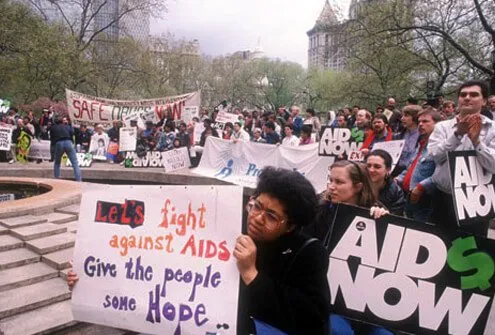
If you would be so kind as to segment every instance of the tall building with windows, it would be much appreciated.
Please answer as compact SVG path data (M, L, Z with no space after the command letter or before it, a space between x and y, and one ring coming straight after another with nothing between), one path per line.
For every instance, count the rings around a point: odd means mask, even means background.
M342 71L346 64L348 52L342 42L344 37L346 24L339 21L338 17L338 13L327 0L325 0L324 6L313 28L307 32L308 38L308 67L326 70Z

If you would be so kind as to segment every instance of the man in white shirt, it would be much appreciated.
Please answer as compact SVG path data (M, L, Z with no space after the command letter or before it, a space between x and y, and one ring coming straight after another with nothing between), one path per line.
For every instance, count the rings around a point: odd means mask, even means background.
M294 147L298 146L300 141L298 137L294 135L293 134L293 126L289 124L287 124L286 126L285 124L284 130L285 136L282 141L282 146L287 146Z
M454 151L475 150L480 165L491 173L495 173L495 123L481 114L481 110L487 104L488 88L483 81L467 81L461 85L458 91L458 103L459 115L455 118L437 123L434 130L429 139L427 150L437 164L432 178L439 191L439 195L435 199L431 221L446 227L457 228L456 221L449 170L447 159L447 152ZM462 230L486 236L487 234L488 223L479 226L461 227Z
M232 134L231 141L235 143L240 142L246 142L246 143L250 141L250 136L242 127L241 123L239 122L235 122L233 126L233 132Z
M492 115L492 120L495 120L495 95L491 95L488 99L489 109Z

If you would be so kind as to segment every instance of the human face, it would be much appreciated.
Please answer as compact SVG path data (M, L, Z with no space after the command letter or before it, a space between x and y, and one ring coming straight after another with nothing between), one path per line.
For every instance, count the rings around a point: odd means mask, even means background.
M403 126L407 129L408 129L415 126L413 119L413 117L405 113L402 113L401 122Z
M453 104L450 104L446 106L443 110L446 116L452 116L455 112L455 108Z
M432 115L420 115L418 121L418 129L420 134L423 135L429 136L433 131L435 127L435 123L431 116Z
M346 125L346 121L344 116L339 116L337 120L337 124L339 128L344 128Z
M237 132L241 131L240 130L240 126L238 124L234 124L234 130Z
M347 170L347 167L335 167L331 169L331 173L329 182L327 186L327 192L332 203L347 203L353 205L357 205L358 195L361 190L362 184L354 185Z
M491 96L488 100L491 111L495 111L495 96Z
M366 120L366 112L367 111L361 110L356 114L356 124L361 127L362 126L365 124Z
M254 133L254 137L256 138L260 138L261 136L261 132L257 131L255 132Z
M285 127L284 130L285 134L287 137L291 137L292 135L292 129L289 127Z
M367 163L367 168L370 178L373 183L379 183L385 180L386 177L390 170L386 168L385 163L382 157L376 156L369 156L366 163Z
M251 200L247 207L248 211L247 225L248 227L248 234L254 241L273 241L289 231L289 227L287 221L287 217L284 205L276 198L265 193L261 193L256 199Z
M373 128L375 132L375 133L380 134L384 132L385 128L385 123L380 119L374 119L373 122Z
M459 110L461 114L471 114L480 113L481 109L486 103L486 99L483 98L480 86L477 85L473 86L464 87L459 93L458 102Z

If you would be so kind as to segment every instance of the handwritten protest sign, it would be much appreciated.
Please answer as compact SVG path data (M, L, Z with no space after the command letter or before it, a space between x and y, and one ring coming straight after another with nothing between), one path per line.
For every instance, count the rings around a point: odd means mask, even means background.
M402 153L405 141L403 140L393 140L395 141L379 142L374 144L373 146L373 150L379 149L383 150L387 152L391 155L392 159L392 167L391 169L393 170L398 162Z
M448 153L448 160L451 180L452 192L456 214L459 226L471 225L486 222L491 218L495 218L495 176L491 173L482 167L477 158L476 151L452 151Z
M92 163L93 158L91 154L89 153L76 153L78 164L79 167L90 167ZM72 165L69 159L66 159L66 166L68 167L72 167Z
M189 151L185 146L180 148L171 150L163 152L162 158L162 162L165 170L165 172L169 172L174 171L180 169L187 168L191 165L189 155Z
M217 324L228 325L221 330L221 334L236 334L239 277L235 260L232 254L236 238L241 232L242 198L242 188L235 186L110 186L104 189L90 191L83 194L78 231L74 255L74 270L80 278L72 294L73 314L76 320L100 324L153 334L200 334L217 333Z
M50 141L46 140L33 140L31 144L28 156L28 158L33 159L51 160L50 147Z
M331 295L331 305L333 312L351 318L414 334L483 334L493 299L495 280L495 265L494 261L495 241L479 237L470 236L457 230L441 230L433 225L388 215L376 221L369 216L369 210L339 204L328 244L330 260L328 278Z
M137 137L137 131L136 127L121 127L119 131L120 132L119 143L120 147L120 151L124 152L127 151L135 151L136 149Z
M12 129L13 128L7 127L0 127L0 151L10 151L11 149Z
M92 96L70 90L66 90L69 117L74 121L92 123L98 123L109 124L116 120L121 121L128 120L129 117L135 117L142 121L150 121L157 122L163 118L181 119L181 114L186 106L200 106L200 92L193 92L181 95L153 99L141 100L116 100Z
M348 155L352 152L357 151L362 147L362 143L358 142L355 142L351 135L351 130L346 128L338 128L324 127L321 133L321 139L319 143L319 147L318 154L321 156L329 156L338 157Z

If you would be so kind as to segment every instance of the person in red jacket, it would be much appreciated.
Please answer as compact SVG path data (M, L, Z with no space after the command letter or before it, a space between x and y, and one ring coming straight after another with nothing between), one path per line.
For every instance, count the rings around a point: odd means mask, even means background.
M391 141L393 137L393 133L388 124L388 120L383 114L379 114L374 116L372 120L372 129L366 134L366 138L361 149L361 150L366 156L370 150L372 150L374 144L380 142L386 142Z

